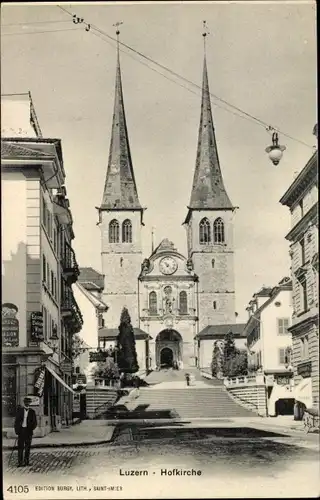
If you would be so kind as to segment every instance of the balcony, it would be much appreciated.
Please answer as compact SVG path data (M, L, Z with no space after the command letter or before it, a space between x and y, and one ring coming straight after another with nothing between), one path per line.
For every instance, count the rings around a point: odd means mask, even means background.
M81 312L72 292L71 288L65 286L62 294L61 311L62 316L69 332L69 333L73 334L78 333L81 329L83 324L83 320Z
M76 260L75 253L72 247L66 242L64 246L64 251L61 252L61 262L64 274L67 280L68 284L71 284L77 281L79 274L80 274L79 267Z
M312 364L311 361L302 361L304 362L300 362L297 366L297 374L303 377L303 378L310 377L311 375L312 368Z
M68 199L66 196L66 190L63 185L58 192L54 197L54 204L53 206L55 215L58 217L60 224L72 225L73 221L70 209L70 204Z

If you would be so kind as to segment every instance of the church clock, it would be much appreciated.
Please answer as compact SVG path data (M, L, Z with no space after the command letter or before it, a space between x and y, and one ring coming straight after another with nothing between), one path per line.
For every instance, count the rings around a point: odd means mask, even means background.
M159 267L161 272L166 275L170 275L174 273L177 269L177 264L176 260L171 257L164 257L160 262Z

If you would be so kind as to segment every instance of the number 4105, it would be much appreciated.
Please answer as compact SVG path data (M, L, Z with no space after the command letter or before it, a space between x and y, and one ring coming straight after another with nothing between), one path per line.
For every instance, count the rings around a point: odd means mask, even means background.
M17 485L19 486L13 485L15 486L9 486L11 487L7 488L7 491L11 493L28 493L29 491L29 487L26 485Z

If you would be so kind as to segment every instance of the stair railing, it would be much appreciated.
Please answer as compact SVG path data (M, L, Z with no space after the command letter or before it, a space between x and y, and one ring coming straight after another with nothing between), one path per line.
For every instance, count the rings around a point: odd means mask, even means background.
M254 411L256 411L259 415L259 409L258 405L250 401L248 401L238 396L233 394L228 391L227 391L229 395L233 398L235 402L240 401L245 405L251 407L250 409L254 409Z

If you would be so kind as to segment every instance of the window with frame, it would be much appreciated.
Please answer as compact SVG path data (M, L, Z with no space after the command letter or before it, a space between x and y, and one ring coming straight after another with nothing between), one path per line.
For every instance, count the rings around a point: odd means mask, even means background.
M51 339L51 315L48 310L47 315L47 338Z
M180 314L188 314L188 305L187 292L185 291L181 291L179 295L179 310Z
M290 323L289 318L277 318L278 335L285 335L289 333L288 330Z
M53 229L53 244L55 253L57 254L58 247L57 246L57 231L55 227Z
M302 311L306 311L308 308L308 302L307 283L306 276L304 276L303 279L300 280L300 287L301 297Z
M52 270L51 273L51 293L54 297L54 274Z
M151 291L149 295L149 314L152 315L156 315L157 313L157 295L155 291Z
M46 215L47 209L45 200L43 194L42 197L42 212L41 217L43 225L46 227Z
M45 284L46 283L47 271L47 267L46 258L43 254L42 259L42 280Z
M304 236L300 239L299 244L300 244L301 260L301 265L304 265L306 260L305 243L305 241Z
M279 351L279 363L280 365L284 365L285 364L287 360L286 357L287 359L286 352L286 348L280 348Z
M225 232L224 223L222 219L223 218L218 217L214 222L213 227L214 239L214 243L224 243L225 241Z
M302 360L308 360L309 358L309 341L307 336L303 336L305 337L301 337L300 342L300 355Z
M211 243L211 232L210 223L208 219L207 218L203 218L200 222L199 227L199 240L200 244L207 244Z
M49 237L49 239L52 239L52 217L50 212L47 208L47 233Z
M300 214L300 218L303 218L304 214L304 205L303 200L302 198L299 202L299 208Z
M119 222L115 219L113 219L109 224L109 243L119 243Z
M103 315L102 313L98 313L98 328L102 328L106 325L105 324L104 320Z
M122 224L122 242L127 243L132 243L132 224L130 220L128 219L126 219Z
M47 265L47 281L46 283L49 290L50 290L50 268L48 262Z

